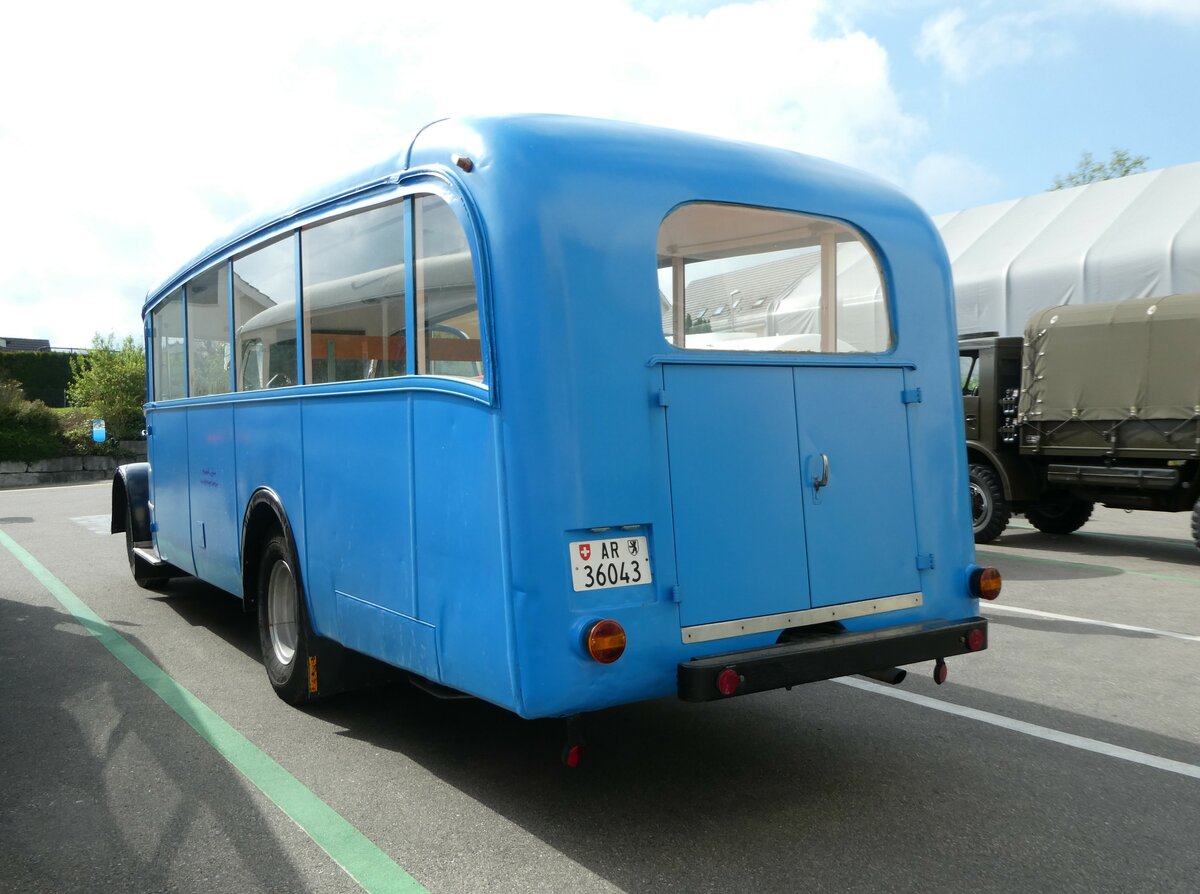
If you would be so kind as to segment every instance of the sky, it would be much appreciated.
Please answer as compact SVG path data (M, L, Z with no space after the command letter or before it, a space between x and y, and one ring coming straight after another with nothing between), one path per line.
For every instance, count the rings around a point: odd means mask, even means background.
M504 0L288 2L76 3L12 4L0 22L0 337L48 338L55 347L87 347L95 334L141 337L140 309L147 293L247 215L265 211L402 150L423 124L447 116L536 112L578 114L658 125L779 146L865 169L900 186L932 214L1038 193L1075 168L1083 150L1105 160L1114 147L1148 157L1148 169L1200 161L1200 121L1195 90L1200 77L1200 0L1053 0L959 3L936 0Z

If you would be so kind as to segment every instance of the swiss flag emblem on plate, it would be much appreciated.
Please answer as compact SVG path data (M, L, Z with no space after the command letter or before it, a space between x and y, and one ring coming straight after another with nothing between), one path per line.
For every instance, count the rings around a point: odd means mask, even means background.
M584 562L590 559L591 551L591 547L590 543L582 543L578 545L579 555Z

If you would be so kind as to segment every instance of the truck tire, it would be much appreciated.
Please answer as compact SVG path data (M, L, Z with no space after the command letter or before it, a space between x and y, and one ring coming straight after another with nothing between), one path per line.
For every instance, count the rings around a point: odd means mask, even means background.
M976 543L989 543L1001 534L1006 527L1011 517L1011 510L998 477L992 468L985 464L969 464L969 481L974 539Z
M1082 527L1089 519L1093 511L1094 503L1074 497L1064 492L1051 492L1043 496L1038 504L1029 508L1025 513L1027 520L1041 532L1054 534L1070 534Z
M1198 499L1193 509L1192 518L1192 533L1194 542L1199 549L1200 547L1200 499Z

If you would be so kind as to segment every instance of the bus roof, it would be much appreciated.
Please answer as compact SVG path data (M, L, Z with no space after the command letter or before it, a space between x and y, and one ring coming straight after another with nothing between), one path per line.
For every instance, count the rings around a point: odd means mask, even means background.
M839 164L788 150L652 126L570 116L532 114L485 118L439 119L419 129L406 149L369 167L308 192L296 200L268 212L248 215L228 234L215 241L147 294L143 312L222 256L230 256L279 230L284 231L298 218L358 202L368 195L393 188L406 171L434 167L460 174L452 165L451 153L469 146L488 146L502 142L506 148L570 148L571 152L562 162L583 173L592 160L598 168L611 166L612 147L623 147L623 161L631 166L652 153L640 151L646 146L669 147L681 168L721 170L726 177L768 177L782 166L804 166L815 180L847 190L877 208L902 204L908 212L924 217L924 213L889 183ZM600 152L610 157L602 161Z

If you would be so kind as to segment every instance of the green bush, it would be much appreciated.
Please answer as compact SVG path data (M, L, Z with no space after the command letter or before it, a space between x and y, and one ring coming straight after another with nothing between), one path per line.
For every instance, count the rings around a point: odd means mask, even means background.
M120 446L116 438L111 437L103 443L93 442L92 425L93 419L101 417L91 408L72 407L56 413L60 428L60 439L65 448L65 455L128 457L130 453Z
M59 420L55 413L41 401L26 401L20 383L10 380L2 380L0 384L0 461L22 461L29 462L62 456L64 452L64 445L60 435Z
M85 356L72 356L71 365L74 376L68 388L68 400L72 406L91 408L98 418L104 418L109 435L119 438L132 438L137 436L144 427L143 405L145 401L145 358L143 349L129 336L118 346L112 333L105 338L98 334L94 337L92 347Z
M40 401L27 401L20 383L12 380L0 380L0 461L30 462L67 456L100 455L126 458L129 453L111 440L100 445L92 441L92 421L95 415L91 408L52 409Z
M66 353L42 351L0 352L0 379L14 380L21 383L26 399L42 401L50 407L59 408L66 406L66 390L72 378L71 358L76 355Z

